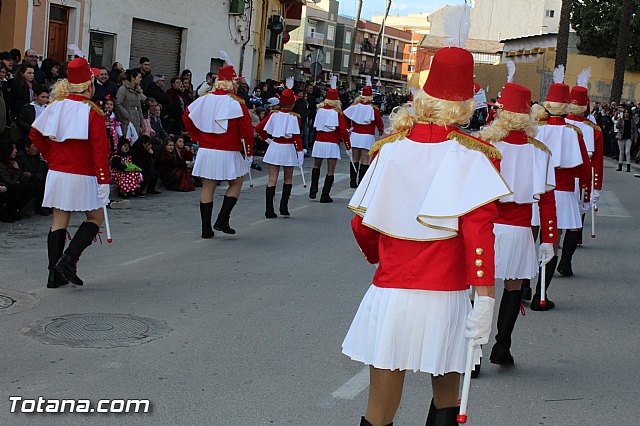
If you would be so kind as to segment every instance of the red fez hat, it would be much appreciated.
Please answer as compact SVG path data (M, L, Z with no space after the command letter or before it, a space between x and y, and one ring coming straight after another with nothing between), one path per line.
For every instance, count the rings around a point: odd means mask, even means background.
M370 86L364 86L362 92L362 96L373 96L372 87Z
M474 81L474 93L478 93L481 89L481 87L479 83Z
M455 47L446 47L438 50L433 57L429 74L423 88L426 94L439 99L451 101L465 101L474 97L474 88L473 71L474 63L473 58L470 52L464 49Z
M338 91L337 89L330 89L328 90L327 99L330 100L339 100Z
M295 102L295 97L294 92L290 89L285 89L282 93L280 97L280 105L283 106L293 106Z
M91 68L89 64L86 59L82 58L76 58L68 63L67 72L68 76L68 80L70 84L81 84L90 82L94 78L100 73L100 70L95 68Z
M584 87L580 86L574 86L571 90L570 95L570 99L573 104L580 106L586 106L589 104L588 89Z
M568 85L560 83L553 83L550 87L546 98L546 102L553 102L566 104L570 104L570 90Z
M503 110L523 114L529 114L531 107L531 90L526 87L513 83L506 83L500 95L498 102Z
M223 81L232 81L237 78L237 75L233 67L233 66L226 65L219 68L218 73L218 80Z

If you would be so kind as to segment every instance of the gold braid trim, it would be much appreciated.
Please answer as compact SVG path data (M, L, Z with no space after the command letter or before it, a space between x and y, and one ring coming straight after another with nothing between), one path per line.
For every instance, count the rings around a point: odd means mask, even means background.
M332 109L336 111L340 115L344 115L344 113L341 109L334 106L332 106Z
M301 119L301 116L299 114L292 111L291 111L288 113L298 118L299 119Z
M380 139L373 145L368 154L370 156L372 156L380 150L385 144L394 142L398 140L406 138L408 131L405 131L392 134Z
M230 96L235 100L242 104L245 104L245 100L240 97L234 94L230 93L229 92L229 96Z
M105 115L104 111L93 102L92 101L87 99L88 100L83 100L82 102L90 106L98 115L103 116Z
M585 123L591 127L595 130L602 132L601 127L596 124L595 124L589 120L585 120L584 123Z
M575 130L578 135L582 136L583 134L582 132L577 126L567 123L566 126L567 127L572 129Z
M537 123L539 126L546 125L547 125L547 121L546 120L542 120Z
M477 151L481 152L488 157L497 159L502 160L502 155L498 149L479 140L463 133L457 131L453 131L448 134L447 139L450 140L454 139L461 145L468 149Z
M528 137L528 142L537 148L545 152L551 156L553 154L550 150L545 144L538 140L534 138L530 137Z

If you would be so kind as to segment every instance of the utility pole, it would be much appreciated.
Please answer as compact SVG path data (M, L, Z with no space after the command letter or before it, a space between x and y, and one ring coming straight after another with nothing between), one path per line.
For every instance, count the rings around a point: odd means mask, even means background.
M355 48L357 37L360 17L363 0L358 0L357 11L351 41L349 60L348 67L347 75L347 79L348 89L351 90L352 86L352 71L354 63L354 56Z
M378 79L379 83L381 81L382 69L382 62L383 50L384 46L383 45L384 33L386 22L391 5L391 0L387 0L386 7L380 31L378 36L378 40L377 47L379 46L380 52L379 50L379 54L378 75L379 73ZM375 53L378 53L377 48Z

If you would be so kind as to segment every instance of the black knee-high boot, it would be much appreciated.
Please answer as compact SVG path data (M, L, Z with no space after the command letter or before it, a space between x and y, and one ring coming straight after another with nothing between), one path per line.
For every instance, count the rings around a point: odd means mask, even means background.
M267 186L266 189L266 202L265 217L269 219L273 218L277 218L277 215L274 210L273 204L276 190L275 186L271 187Z
M369 421L368 422L364 416L362 416L361 419L360 426L373 426ZM393 426L393 422L390 423L385 426Z
M454 407L438 409L436 408L432 399L428 414L427 420L425 426L458 426L457 417L459 413L459 407Z
M358 171L360 164L361 163L350 163L350 187L353 188L357 188L358 182Z
M321 196L320 201L320 203L332 203L333 201L329 196L332 186L334 182L334 177L332 174L331 176L327 175L326 174L325 178Z
M229 223L231 211L232 211L235 205L238 200L238 198L224 195L223 203L216 221L213 227L214 229L222 232L228 234L234 234L237 232L230 227Z
M520 309L522 290L508 291L504 289L498 315L496 341L492 349L490 357L490 362L494 364L503 365L514 365L514 360L510 352L511 342L511 337Z
M47 286L49 288L56 288L69 282L63 274L55 270L55 266L59 259L62 257L66 240L67 233L67 229L59 229L55 231L49 231L47 242L48 254L48 266L49 272Z
M367 171L369 167L369 165L360 164L360 168L359 172L358 183L362 182L362 180Z
M532 297L532 293L530 279L523 279L521 294L522 292L522 300L525 301L531 301Z
M56 270L61 273L71 282L77 285L83 285L83 281L77 275L76 265L81 255L86 248L91 245L93 240L99 232L99 227L95 223L86 221L82 223L75 234L64 254L57 263L55 267Z
M572 258L574 254L581 236L580 231L566 231L565 236L563 241L562 250L560 261L557 269L560 274L564 276L573 276L572 265Z
M318 168L313 168L312 171L312 181L311 181L309 197L312 199L315 199L318 191L320 173L320 169Z
M279 211L281 215L286 216L290 216L290 214L288 210L288 203L291 193L292 188L292 184L288 184L284 183L283 185L282 194Z
M212 217L213 205L213 201L208 203L204 203L200 202L200 213L201 217L202 229L201 237L205 239L213 238L214 234L211 223Z
M541 295L541 275L539 272L536 288L536 293L533 297L531 303L530 308L535 311L546 311L555 308L555 303L550 300L548 296L548 289L553 278L556 266L558 262L558 257L554 256L545 266L545 272L546 276L545 280L546 298L545 297L546 303L545 307L540 306Z

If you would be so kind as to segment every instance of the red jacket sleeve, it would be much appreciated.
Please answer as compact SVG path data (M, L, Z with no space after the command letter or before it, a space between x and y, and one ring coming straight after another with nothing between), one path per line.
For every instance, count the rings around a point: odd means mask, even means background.
M245 153L248 157L253 156L254 146L254 130L248 109L247 108L245 103L241 103L243 115L240 119L240 126L241 138L244 140L246 152Z
M99 184L106 184L110 183L109 154L109 142L107 137L106 128L104 117L92 110L90 114L89 123L89 139L92 146L92 152L95 174Z
M541 195L539 203L540 217L540 229L541 241L544 243L554 243L558 240L557 219L556 212L555 191L552 190Z
M374 111L375 123L375 125L378 130L379 135L383 135L384 133L384 123L380 112L378 108L374 107L373 106Z
M50 150L50 144L51 142L48 137L43 136L37 129L31 128L29 136L30 140L35 144L42 156L46 161L49 161L48 157Z
M347 150L351 149L350 139L349 130L348 132L349 127L345 116L342 112L338 112L339 122L339 130L341 138L344 143Z
M297 152L303 151L303 146L301 133L296 135L293 135L294 142L296 149ZM297 116L299 128L302 132L302 121L301 117Z
M583 163L578 167L578 175L579 179L580 187L585 189L584 198L584 202L589 202L590 198L591 182L591 174L592 176L591 164L583 137L579 133L578 137L580 146L581 155Z
M592 158L592 165L594 169L595 175L594 181L595 181L594 187L597 191L602 189L604 161L603 146L603 135L602 130L594 129L594 140L595 144L594 151Z
M379 244L380 233L362 224L362 218L356 215L351 222L352 229L357 243L366 260L370 263L374 264L379 262L379 249L378 242Z
M256 127L255 130L261 140L266 141L269 137L269 136L264 130L264 129L270 118L272 113L271 113L265 117Z
M492 202L488 204L478 208L459 218L459 231L463 239L464 245L464 259L467 276L467 284L474 286L494 286L495 272L495 259L494 248L495 238L493 230L494 226L494 222L498 216L498 212L496 202Z

